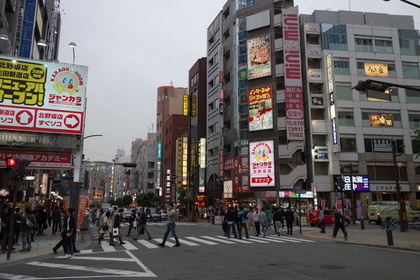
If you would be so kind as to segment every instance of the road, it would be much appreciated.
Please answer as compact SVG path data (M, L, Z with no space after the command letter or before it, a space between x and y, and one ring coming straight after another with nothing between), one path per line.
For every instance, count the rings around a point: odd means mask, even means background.
M211 279L355 279L418 279L420 274L420 253L416 252L370 247L344 243L333 240L312 238L295 233L291 236L283 234L280 238L275 236L273 230L268 232L268 237L252 237L248 239L228 239L222 235L221 227L209 224L177 223L176 230L182 246L173 249L174 241L170 239L164 249L155 245L162 239L166 223L149 223L149 229L154 239L149 242L144 240L144 234L138 242L124 235L125 245L110 246L107 242L98 243L93 235L92 245L70 259L64 259L62 255L53 254L0 266L0 279L18 280L25 279L196 279L204 280ZM123 233L127 233L127 227L123 227Z

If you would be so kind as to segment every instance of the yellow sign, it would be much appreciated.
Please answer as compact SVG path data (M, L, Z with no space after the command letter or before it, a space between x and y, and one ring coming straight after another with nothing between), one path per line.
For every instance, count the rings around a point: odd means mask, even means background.
M389 77L388 76L388 68L387 64L371 63L364 63L365 75L368 76Z
M189 101L188 103L189 96L187 95L183 95L183 114L184 116L188 116L189 114Z

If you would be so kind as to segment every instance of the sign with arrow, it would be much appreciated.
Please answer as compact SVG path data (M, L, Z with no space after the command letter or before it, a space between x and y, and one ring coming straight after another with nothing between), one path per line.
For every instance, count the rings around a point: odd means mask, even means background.
M262 187L275 186L275 182L274 153L273 147L275 142L271 140L269 141L250 142L250 179L251 187Z

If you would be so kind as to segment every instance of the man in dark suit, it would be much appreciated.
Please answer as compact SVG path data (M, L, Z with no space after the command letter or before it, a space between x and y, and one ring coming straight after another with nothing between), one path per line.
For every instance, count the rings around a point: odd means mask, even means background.
M74 210L73 208L69 208L66 212L66 216L64 219L63 229L62 233L63 241L63 245L65 254L65 258L69 258L73 257L74 252L73 243L73 239L74 235L76 232L76 222L74 216L73 217Z
M121 228L121 223L122 219L123 209L119 209L117 213L114 218L113 229L118 229L118 234L120 246L121 245L125 244L122 239ZM112 238L111 241L110 245L114 245L114 242ZM118 237L114 234L113 232L113 237Z

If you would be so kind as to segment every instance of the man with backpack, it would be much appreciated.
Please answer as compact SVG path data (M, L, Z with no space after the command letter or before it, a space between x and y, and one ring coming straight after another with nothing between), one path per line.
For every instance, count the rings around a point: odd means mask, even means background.
M239 219L239 238L242 239L242 229L246 230L245 231L245 235L248 240L249 236L247 226L247 219L248 212L247 214L247 209L244 210L244 207L242 206L241 205L240 210L238 213Z

